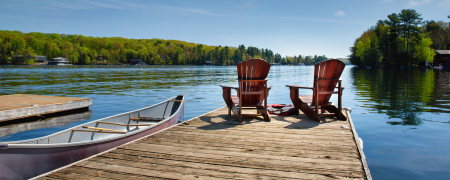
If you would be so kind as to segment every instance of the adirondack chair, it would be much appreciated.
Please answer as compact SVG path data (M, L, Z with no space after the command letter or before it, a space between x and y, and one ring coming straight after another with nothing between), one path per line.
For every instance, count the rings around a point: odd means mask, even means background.
M295 109L295 113L298 115L300 110L311 119L320 122L320 116L330 115L334 115L338 119L342 120L346 120L346 116L342 113L341 100L342 92L344 88L341 86L341 82L340 77L344 69L345 65L342 61L335 59L332 59L315 64L314 75L314 87L305 87L294 85L286 85L290 90L290 98L294 105ZM313 89L313 95L299 96L299 89ZM332 94L338 94L338 108L333 103L329 101ZM325 110L333 114L324 114L324 110ZM321 114L319 114L319 109L321 110Z
M264 117L265 120L270 121L270 118L267 111L267 101L268 91L272 88L267 85L267 76L269 72L271 66L268 62L261 59L250 59L237 64L238 78L239 87L234 87L226 85L221 85L223 92L223 97L227 105L228 109L228 115L231 115L231 110L236 118L240 122L242 122L242 116L256 116L260 115ZM242 109L256 109L258 114L242 114ZM237 91L237 95L231 95L231 89L235 89Z

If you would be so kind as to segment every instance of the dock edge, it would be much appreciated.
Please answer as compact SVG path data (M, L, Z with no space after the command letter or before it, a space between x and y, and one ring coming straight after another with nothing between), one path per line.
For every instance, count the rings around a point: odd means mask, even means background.
M348 108L342 108L346 110L346 112L348 119L349 123L351 126L351 128L356 145L357 143L357 148L363 165L363 169L368 180L372 180L372 177L367 163L366 158L363 151L363 147L359 139L360 139L357 133L355 128L350 114L352 110L351 109L351 108L346 107Z

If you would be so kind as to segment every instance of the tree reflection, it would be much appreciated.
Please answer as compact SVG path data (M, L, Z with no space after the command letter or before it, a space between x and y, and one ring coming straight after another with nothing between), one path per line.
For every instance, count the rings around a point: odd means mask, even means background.
M358 91L358 96L362 97L361 101L366 102L363 107L373 110L377 112L386 114L389 118L397 118L402 120L401 122L395 121L388 121L387 123L393 125L418 125L422 123L422 118L418 117L425 112L442 113L450 113L449 103L450 85L449 77L450 77L449 71L426 69L369 69L353 68L351 71L355 86Z

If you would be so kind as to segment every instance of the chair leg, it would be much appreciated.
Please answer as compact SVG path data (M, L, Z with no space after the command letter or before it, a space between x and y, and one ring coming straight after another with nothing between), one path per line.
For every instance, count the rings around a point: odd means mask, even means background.
M294 88L290 88L290 97L292 102L294 106L294 114L299 115L299 111L300 107L299 98L298 98L299 96L298 89Z
M328 112L333 113L336 118L340 120L347 120L347 117L341 112L343 111L339 111L339 109L335 106L327 106L329 107L325 107L325 108Z
M222 87L223 91L223 98L228 108L228 115L231 115L232 105L233 103L231 97L231 88L227 87Z
M264 105L261 113L263 113L264 117L265 120L269 122L271 121L271 119L269 115L268 116L267 105L267 99L268 93L267 86L267 82L265 82L264 94L265 96L264 101Z
M232 111L234 116L238 121L242 123L242 121L239 110L233 103L232 107Z
M320 118L319 116L314 109L312 109L309 105L305 103L300 100L298 101L300 101L299 105L300 103L299 109L307 116L311 119L316 121L319 122L320 122Z
M259 111L262 116L263 116L264 120L269 121L267 122L271 122L271 119L269 115L266 107L262 107L258 109L258 113Z

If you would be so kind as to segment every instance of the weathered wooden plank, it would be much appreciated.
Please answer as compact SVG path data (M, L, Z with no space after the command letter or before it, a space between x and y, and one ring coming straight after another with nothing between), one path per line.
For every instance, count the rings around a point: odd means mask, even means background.
M173 179L220 179L222 178L217 178L206 176L197 175L193 175L182 173L178 173L166 171L160 171L141 168L125 166L111 164L109 163L103 163L92 161L88 161L83 163L83 166L87 167L92 168L111 171L114 172L127 173L146 176L162 178Z
M293 172L313 174L322 174L328 176L358 177L363 177L364 173L362 170L358 171L348 170L336 168L334 169L324 169L319 166L299 166L299 164L293 163L287 163L283 165L278 164L274 164L270 161L266 161L262 163L253 161L251 158L246 158L233 157L229 156L224 159L199 157L193 156L166 154L141 151L118 149L113 152L108 153L108 155L116 154L123 155L123 154L135 156L139 156L145 158L168 160L183 162L187 162L207 164L224 167L226 166L235 167L257 169L261 169L277 171L289 172Z
M84 167L82 163L81 163L77 165L67 169L63 169L57 173L68 174L73 174L76 176L77 174L84 175L92 176L94 178L99 178L118 179L130 179L141 180L156 179L160 179L147 176L139 176L128 174L121 173L117 173L96 169Z
M158 145L139 143L137 142L135 143L120 147L122 149L126 149L142 151L151 152L162 153L166 153L176 155L182 155L207 158L228 159L231 157L234 159L240 158L245 160L249 159L256 162L267 163L267 160L270 160L270 163L279 164L290 164L294 163L315 165L318 164L325 164L320 166L327 168L333 166L339 167L344 169L353 170L352 165L361 165L358 163L347 161L330 160L296 157L276 156L272 155L260 154L256 154L236 152L223 151L192 148L175 147L171 146Z
M242 126L222 126L218 125L216 126L210 125L207 126L190 126L178 127L181 129L186 129L190 130L191 129L212 130L228 130L243 131L264 132L270 132L286 134L313 134L319 136L325 136L328 134L336 133L340 133L351 134L351 132L348 128L344 129L343 129L341 124L338 129L324 128L311 128L299 130L299 129L292 128L288 126L282 127L283 126L275 127L264 126L262 127L247 127L240 125ZM318 131L323 132L319 134Z
M167 139L159 137L148 139L141 140L141 142L159 142L163 141L177 143L186 141L196 145L196 141L201 144L208 143L214 143L220 146L228 146L228 144L233 145L245 145L265 147L273 147L282 148L285 146L290 149L295 148L312 147L306 149L310 149L315 147L347 150L355 147L356 145L345 142L341 143L337 143L334 141L330 141L315 139L302 139L296 140L299 142L291 141L278 141L277 142L278 138L267 138L267 142L261 139L254 138L247 140L243 138L230 138L228 139L224 137L215 139L206 137L200 140L196 140L196 138L203 138L203 136L187 135L184 137L180 135L172 135L175 137L180 137L177 139Z
M205 149L216 150L251 153L260 154L279 155L297 157L320 158L332 159L341 160L358 161L358 156L353 149L346 151L334 151L330 150L326 151L319 151L319 148L310 149L291 147L280 146L276 147L263 146L251 145L245 144L245 145L225 143L204 142L192 141L166 142L168 141L146 141L141 143L147 143L163 145L179 147L185 147Z
M134 156L127 156L126 158L118 159L114 159L113 163L120 166L133 167L146 169L159 171L179 173L187 174L204 176L220 178L248 179L258 179L256 178L265 179L270 179L274 177L264 176L260 175L256 176L252 174L242 173L232 173L214 170L202 168L194 167L187 167L184 165L179 166L172 164L160 164L148 163L143 159L151 159L147 158L138 157L132 158ZM97 158L93 160L94 162L110 164L111 162L104 158Z
M180 130L178 131L173 131L171 132L182 134L196 134L194 135L202 134L206 134L219 135L219 134L226 137L230 136L230 137L238 135L242 137L247 137L247 139L260 138L275 138L289 140L308 139L314 140L319 139L326 139L332 141L347 140L345 141L351 140L352 135L350 134L339 133L331 134L327 136L321 135L296 134L287 134L281 133L263 132L244 131L229 130L214 130L214 133L210 133L213 131L211 130L196 129L188 130L184 130L183 131L181 127L179 128L175 128ZM321 133L319 130L317 133Z
M124 160L131 162L141 162L147 164L139 164L139 166L150 168L159 166L160 165L168 166L168 168L176 166L181 167L204 170L218 171L220 172L235 173L261 176L268 176L274 178L295 178L302 177L308 179L329 179L330 177L326 175L318 174L291 172L271 170L259 169L248 168L227 166L221 165L221 166L202 163L181 161L163 159L155 158L151 158L143 156L123 154L109 153L95 159L95 161L101 162L110 160L109 158ZM241 177L256 179L256 177L252 176L237 175ZM227 177L229 175L223 175L223 177ZM337 177L342 178L344 177L334 176ZM235 179L237 176L233 176Z
M296 142L291 143L275 142L271 143L271 141L260 141L254 140L246 142L245 140L239 139L233 139L217 141L213 140L213 139L198 141L194 139L172 139L168 140L160 138L150 139L146 139L139 142L145 143L156 144L160 144L160 142L164 142L168 145L173 145L177 146L177 144L189 144L209 146L224 147L234 147L251 148L253 147L257 149L274 148L278 149L282 151L290 150L294 149L311 150L318 150L326 152L350 152L355 153L355 145L337 145L326 143L320 144L312 142L310 143L306 142L302 143Z
M104 180L108 180L111 178L96 177L83 174L71 173L63 173L57 172L50 175L48 176L50 177L60 179L80 179L78 180L87 179L95 179Z
M242 132L242 134L239 132L224 131L211 134L210 132L201 130L199 131L181 131L175 132L175 131L163 133L163 134L152 137L147 139L169 139L164 136L173 136L178 138L170 138L172 139L183 138L180 140L195 140L200 139L197 141L220 140L238 140L254 142L264 142L271 141L276 143L291 144L300 144L306 142L321 144L328 143L332 144L349 145L355 145L354 141L350 139L353 136L349 135L342 136L339 134L330 137L322 136L296 135L272 134L265 136L263 136L267 134L259 133ZM244 135L248 134L248 136Z

